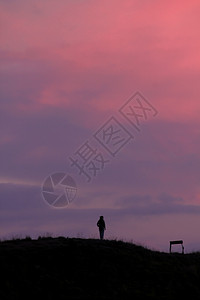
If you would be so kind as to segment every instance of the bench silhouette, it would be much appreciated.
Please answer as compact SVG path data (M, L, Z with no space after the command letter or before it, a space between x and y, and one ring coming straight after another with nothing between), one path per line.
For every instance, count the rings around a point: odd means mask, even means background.
M170 241L170 253L172 253L171 249L172 247L172 245L180 244L182 247L182 254L184 254L184 251L183 240L173 240L175 241Z

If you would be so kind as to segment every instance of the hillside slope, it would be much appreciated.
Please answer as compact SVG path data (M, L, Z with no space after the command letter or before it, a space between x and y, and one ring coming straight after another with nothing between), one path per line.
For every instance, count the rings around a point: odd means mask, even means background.
M35 240L30 240L26 239L0 242L0 262L2 278L1 280L0 299L33 299L42 298L46 300L53 299L171 299L175 299L188 296L191 299L200 299L200 254L198 253L184 255L155 252L133 244L116 241L103 241L92 239L60 238L46 238Z

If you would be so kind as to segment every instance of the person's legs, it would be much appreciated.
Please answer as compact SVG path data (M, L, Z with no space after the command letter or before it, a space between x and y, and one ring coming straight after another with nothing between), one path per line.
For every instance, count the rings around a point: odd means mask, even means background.
M104 237L104 229L100 229L102 230L99 230L100 234L100 239L102 240Z

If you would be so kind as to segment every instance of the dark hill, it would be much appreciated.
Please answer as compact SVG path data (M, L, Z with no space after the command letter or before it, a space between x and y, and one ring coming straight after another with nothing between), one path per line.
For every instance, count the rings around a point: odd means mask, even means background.
M65 238L61 237L57 238L42 238L37 240L25 239L0 242L0 253L1 279L0 300L8 299L12 300L17 299L94 299L178 299L182 297L192 299L200 299L200 253L184 254L171 254L155 252L133 244L116 241L88 239Z

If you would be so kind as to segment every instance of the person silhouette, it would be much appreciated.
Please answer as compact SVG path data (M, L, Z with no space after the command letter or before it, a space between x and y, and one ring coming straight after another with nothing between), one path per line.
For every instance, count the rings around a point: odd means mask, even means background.
M100 239L103 240L104 236L104 232L106 229L105 220L104 222L104 217L102 216L101 215L99 221L98 219L97 225L99 228Z

